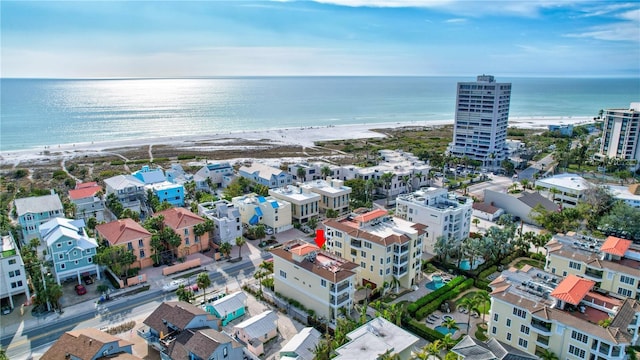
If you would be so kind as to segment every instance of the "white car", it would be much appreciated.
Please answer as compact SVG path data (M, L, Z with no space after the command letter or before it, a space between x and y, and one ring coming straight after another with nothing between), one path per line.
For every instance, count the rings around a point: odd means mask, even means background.
M164 285L163 287L163 291L165 292L169 292L176 291L179 287L181 285L186 285L186 281L183 279L177 279L179 280L174 280L169 283Z
M273 229L269 228L268 227L265 231L266 234L269 235L273 235Z

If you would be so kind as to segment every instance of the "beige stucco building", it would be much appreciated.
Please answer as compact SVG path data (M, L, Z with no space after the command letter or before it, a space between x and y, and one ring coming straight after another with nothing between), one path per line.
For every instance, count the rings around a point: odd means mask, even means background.
M302 224L307 222L312 218L317 217L319 213L319 204L321 196L311 191L309 187L289 185L285 187L269 190L269 195L277 199L285 201L291 204L291 213L292 221Z
M291 205L288 201L278 200L272 196L266 197L260 196L253 193L233 198L232 203L237 207L240 212L240 217L243 224L252 225L263 224L269 228L273 229L275 233L286 231L292 228L292 216Z

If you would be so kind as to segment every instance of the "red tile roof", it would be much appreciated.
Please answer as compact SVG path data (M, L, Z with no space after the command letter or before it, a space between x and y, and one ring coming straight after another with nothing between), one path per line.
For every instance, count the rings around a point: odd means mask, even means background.
M629 248L633 241L611 236L609 236L603 244L600 250L604 252L622 257Z
M81 183L76 185L75 189L69 191L69 198L72 200L76 200L94 196L97 192L102 191L102 187L95 182L90 182L88 183Z
M132 241L151 236L151 233L135 221L129 218L123 219L103 224L96 225L96 231L100 236L106 240L112 245L124 244Z
M570 273L564 280L562 280L550 295L553 297L574 305L578 305L588 292L592 289L596 282L590 280L584 279Z
M156 213L155 217L162 215L164 218L164 223L168 226L175 230L183 228L190 227L205 221L203 218L186 209L182 208L172 208Z
M294 255L303 256L319 249L316 245L310 244L301 244L303 245L296 246L291 248L290 252L296 254Z
M388 211L386 210L381 209L378 209L371 211L361 215L356 216L354 220L358 222L368 222L376 218L388 215Z

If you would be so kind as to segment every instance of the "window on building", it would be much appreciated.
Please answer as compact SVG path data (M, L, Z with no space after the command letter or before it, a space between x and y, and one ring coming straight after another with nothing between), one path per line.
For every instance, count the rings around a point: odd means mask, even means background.
M390 274L390 268L388 268L387 267L386 272L387 275Z
M571 338L586 344L588 343L588 337L586 334L578 332L574 330L572 330Z
M511 326L511 319L507 319L506 322L506 326L509 327Z
M571 261L569 261L569 268L576 269L576 270L580 270L581 268L581 264L577 262Z
M364 247L370 249L372 248L372 246L371 242L365 241L364 242Z
M285 271L281 270L280 271L280 277L285 278L286 280L287 275Z
M15 275L14 271L10 271L9 273L9 277L15 277Z
M325 279L321 279L321 285L322 287L326 287L327 285L327 283Z
M366 258L367 255L366 252L361 250L360 255L361 257Z
M622 288L619 287L617 291L618 294L628 297L631 297L632 295L632 291L628 289Z
M511 333L507 333L506 339L508 340L506 341L511 341Z
M366 268L366 266L365 262L360 262L360 266L363 268Z
M383 271L381 268L379 271L379 275L383 276L381 275L383 275Z
M10 259L8 262L9 265L13 265L16 264L16 260L14 259Z
M576 356L580 358L585 358L586 353L585 350L584 350L573 345L569 345L569 353Z
M494 325L492 328L492 334L496 335L495 334L497 333L497 329Z
M529 327L523 324L522 326L521 324L520 332L525 334L529 335L530 329Z
M67 266L63 263L61 263L60 266L61 269L65 269L66 267Z
M518 341L518 345L524 348L527 348L528 346L528 341L521 338L519 338Z
M145 258L145 254L144 249L140 249L139 253L139 257L142 259L143 258Z
M498 321L499 316L496 312L493 317L494 322L495 321Z
M92 257L88 257L90 258L87 258L88 263L92 263Z
M622 275L620 277L620 281L623 283L628 284L633 286L635 282L635 279L628 276Z
M144 244L142 239L139 239L138 242L138 247L140 248L144 247Z

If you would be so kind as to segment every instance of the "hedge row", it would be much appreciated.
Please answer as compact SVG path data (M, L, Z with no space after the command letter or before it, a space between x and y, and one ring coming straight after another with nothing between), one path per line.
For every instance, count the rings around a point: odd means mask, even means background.
M416 311L425 305L431 302L438 297L454 288L458 285L463 282L465 278L462 276L457 276L447 283L440 288L420 298L413 303L408 306L407 309L412 316L415 315Z
M414 317L418 320L424 319L427 315L432 313L437 310L444 301L452 299L456 297L461 293L466 290L472 287L474 283L474 279L467 279L461 284L427 304L422 307L416 312Z
M411 319L404 323L407 330L431 342L445 338L443 334L435 330L428 327L424 324L414 319Z
M490 275L497 271L497 266L493 265L481 272L478 276L478 280L484 280Z

